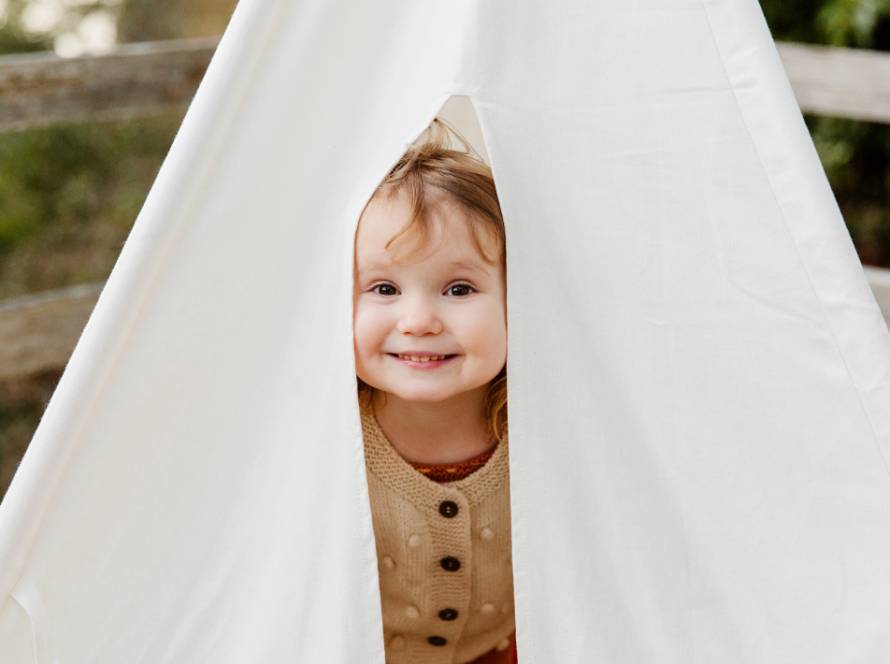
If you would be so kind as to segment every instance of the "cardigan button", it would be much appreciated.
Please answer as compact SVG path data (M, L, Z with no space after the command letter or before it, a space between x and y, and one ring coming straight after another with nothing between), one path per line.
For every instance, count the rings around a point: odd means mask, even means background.
M460 568L461 564L457 558L450 556L446 556L440 560L440 564L445 570L450 571L456 571Z
M405 643L405 639L400 635L395 635L390 641L390 647L395 650L403 650Z
M406 615L411 618L415 618L419 617L420 613L417 607L413 606L408 606L405 610Z
M447 642L446 638L436 635L432 636L429 636L427 640L431 645L438 646L444 646Z
M492 603L486 602L481 606L480 611L485 614L490 614L495 612L495 607Z
M440 619L448 621L455 620L458 616L458 610L451 608L447 608L439 611L439 615Z
M421 540L420 536L416 534L412 534L408 539L408 546L411 548L416 548L420 546Z
M495 647L499 651L503 651L510 646L510 640L505 638Z
M493 539L494 535L492 529L488 527L484 527L480 532L480 535L483 540L489 541Z
M385 567L389 569L393 569L395 566L395 561L389 556L385 556L382 561Z
M453 501L449 500L445 500L440 503L439 507L439 511L442 516L448 518L452 518L458 514L459 508L457 504Z

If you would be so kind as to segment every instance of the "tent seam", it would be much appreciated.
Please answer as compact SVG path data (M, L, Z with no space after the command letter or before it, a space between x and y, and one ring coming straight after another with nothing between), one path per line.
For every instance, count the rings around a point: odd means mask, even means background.
M37 627L37 619L34 613L36 607L32 606L30 611L25 601L16 596L15 589L15 585L8 595L8 601L12 602L18 606L27 618L30 629L31 639L31 645L34 664L41 664L40 652L42 649L39 643ZM33 596L34 591L32 586L31 594L33 599L38 602L40 600ZM56 664L56 660L54 656L52 664Z

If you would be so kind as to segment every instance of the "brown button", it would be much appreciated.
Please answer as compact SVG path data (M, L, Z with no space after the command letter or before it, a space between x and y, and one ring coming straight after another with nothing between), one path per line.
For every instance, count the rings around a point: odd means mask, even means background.
M457 504L453 501L449 500L445 500L440 503L439 507L439 511L441 515L447 518L452 518L458 514L459 508Z
M438 646L444 646L447 642L446 638L436 635L432 636L429 636L427 640L431 645Z
M457 558L450 556L446 556L440 560L440 564L445 570L450 571L456 571L460 568L461 564Z
M448 621L455 620L458 616L458 610L451 608L447 608L439 611L438 616L439 614L440 619Z

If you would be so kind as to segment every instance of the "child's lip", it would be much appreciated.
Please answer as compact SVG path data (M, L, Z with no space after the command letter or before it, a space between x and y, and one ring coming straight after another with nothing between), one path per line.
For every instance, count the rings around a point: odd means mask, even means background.
M411 356L416 357L421 357L444 356L444 359L451 359L457 356L457 354L440 353L389 353L387 354L397 359L401 359L407 362L407 358ZM435 360L439 362L444 360Z
M455 355L454 353L436 352L424 350L422 351L404 351L396 353L387 353L395 356L401 355L412 356L418 356L422 357L427 356L441 356L439 355L450 356Z
M401 363L414 367L421 368L432 368L443 365L445 363L458 356L457 354L439 354L445 356L444 359L436 360L417 361L399 357L398 354L389 353L388 354Z

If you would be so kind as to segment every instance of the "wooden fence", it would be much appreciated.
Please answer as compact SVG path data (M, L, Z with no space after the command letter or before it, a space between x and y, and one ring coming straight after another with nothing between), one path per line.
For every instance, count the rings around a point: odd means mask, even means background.
M71 58L61 58L49 53L0 56L0 131L20 130L62 122L118 119L147 115L168 109L185 107L195 92L218 42L218 38L127 44L108 55Z
M171 108L184 108L192 98L218 42L218 38L123 45L110 55L62 59L49 53L0 56L0 132L16 131L63 122L114 119L147 115ZM869 51L779 42L777 47L800 107L805 112L890 124L890 54ZM64 366L101 290L102 284L87 284L0 302L0 380L17 377ZM868 267L864 270L886 319L890 322L890 270Z

